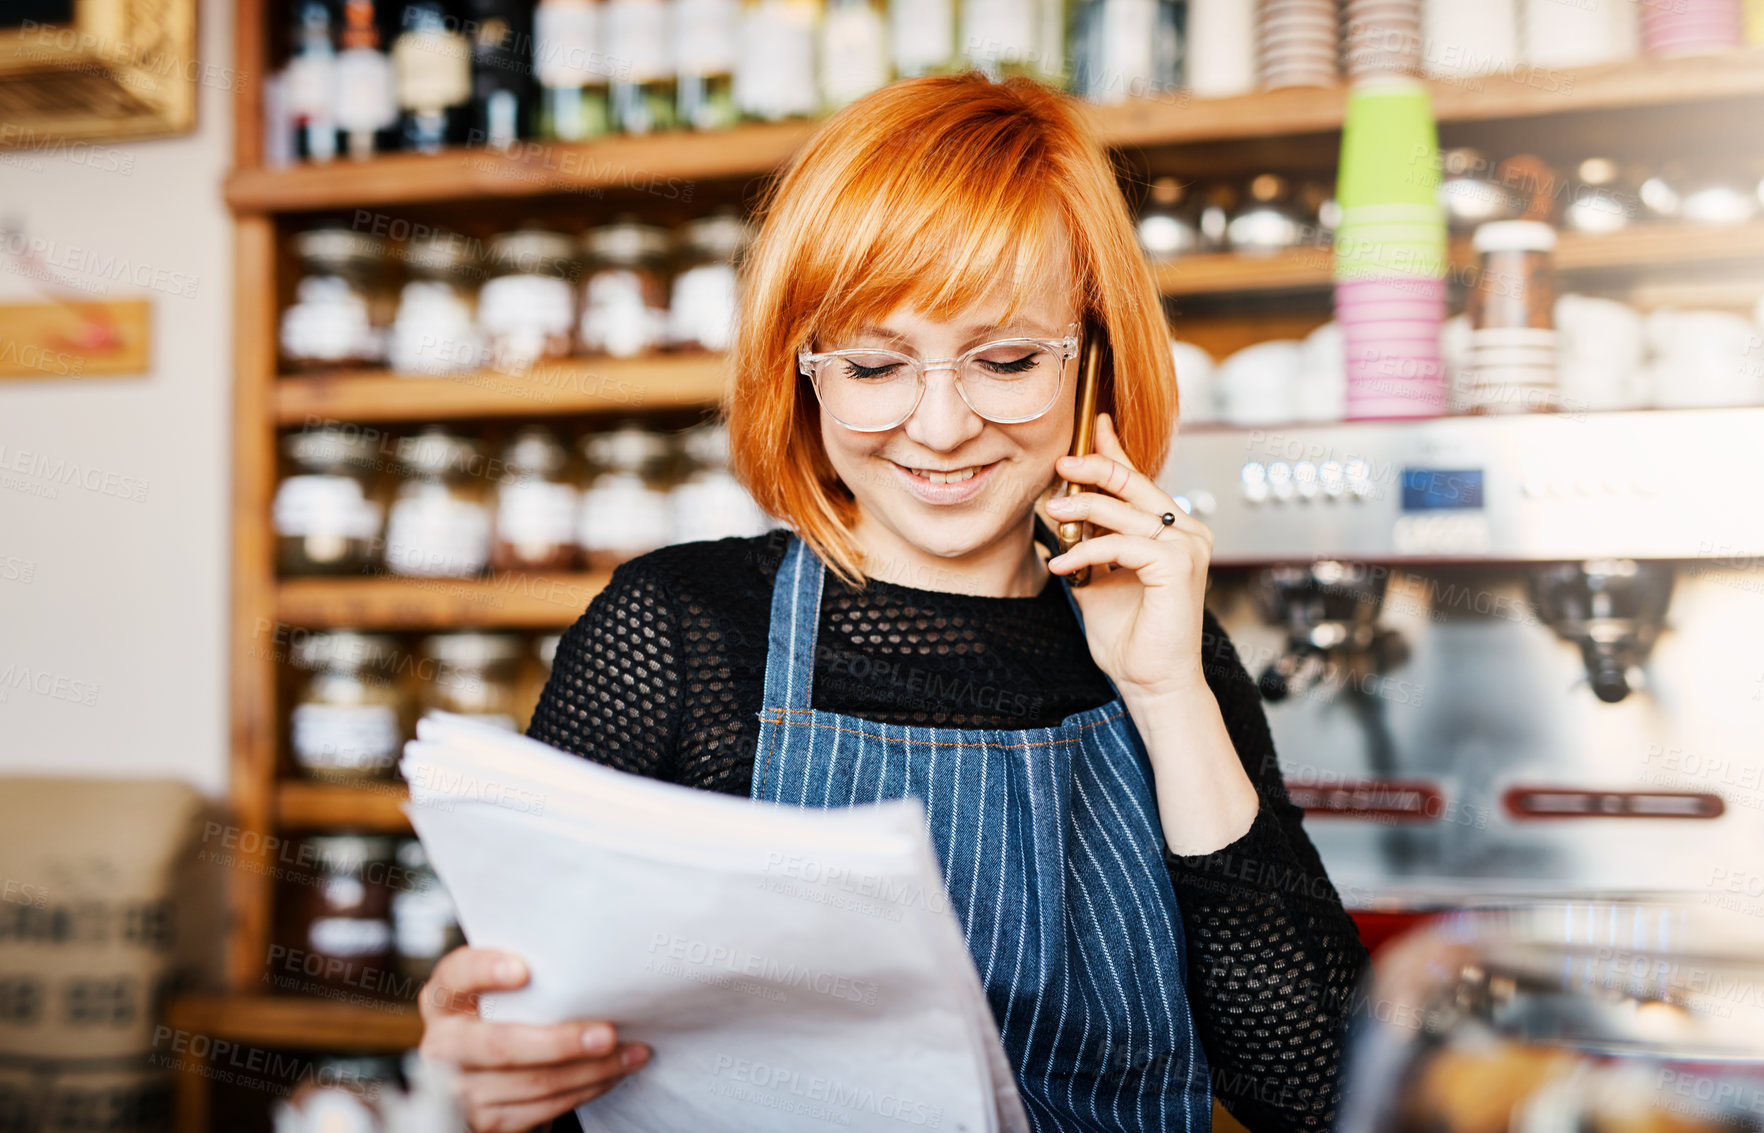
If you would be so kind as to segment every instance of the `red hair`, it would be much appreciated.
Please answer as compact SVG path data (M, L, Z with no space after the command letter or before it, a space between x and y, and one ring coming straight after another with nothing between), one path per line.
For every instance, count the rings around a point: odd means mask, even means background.
M741 266L743 288L732 356L735 370L721 407L729 428L732 471L765 511L788 521L835 573L854 586L863 584L862 555L848 533L857 515L855 499L834 470L820 440L818 399L794 361L797 347L882 318L906 304L938 319L952 318L1009 281L1007 320L1064 266L1076 282L1079 317L1104 326L1116 363L1099 389L1099 409L1110 413L1127 457L1149 475L1161 469L1172 435L1177 405L1175 372L1161 300L1109 156L1073 101L1057 90L1021 76L998 81L970 72L897 81L849 105L828 119L766 189L761 205L762 222Z

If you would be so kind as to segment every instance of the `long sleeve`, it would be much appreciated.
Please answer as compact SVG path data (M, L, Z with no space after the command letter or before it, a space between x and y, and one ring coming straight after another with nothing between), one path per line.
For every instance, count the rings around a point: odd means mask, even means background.
M1238 754L1258 792L1261 807L1250 829L1236 842L1210 855L1166 857L1182 910L1188 956L1191 1006L1209 1061L1214 1092L1233 1116L1256 1133L1279 1130L1327 1130L1333 1123L1340 1093L1339 1073L1348 1011L1368 955L1301 822L1302 812L1287 796L1258 691L1223 629L1209 611L1203 630L1204 670Z
M682 686L678 621L668 586L656 571L628 562L616 568L607 586L593 598L585 613L562 635L550 675L526 734L552 746L621 770L656 778L672 779Z

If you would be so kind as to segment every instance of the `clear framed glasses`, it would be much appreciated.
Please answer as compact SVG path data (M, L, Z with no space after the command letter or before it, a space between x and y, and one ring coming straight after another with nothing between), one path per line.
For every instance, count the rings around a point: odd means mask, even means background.
M876 432L894 428L908 419L922 400L928 371L939 369L953 370L958 394L975 414L993 423L1010 424L1031 421L1046 413L1058 399L1066 364L1079 351L1078 323L1071 323L1064 337L1054 339L1012 338L983 343L955 358L923 360L902 352L872 347L850 348L814 353L805 346L798 351L799 372L811 379L823 409L841 425L858 432Z

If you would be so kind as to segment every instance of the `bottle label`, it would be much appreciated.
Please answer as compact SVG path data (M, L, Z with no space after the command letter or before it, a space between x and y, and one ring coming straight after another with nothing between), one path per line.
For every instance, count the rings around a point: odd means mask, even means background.
M883 16L867 2L838 4L826 12L822 29L821 80L823 94L830 105L839 107L883 85L888 81L888 32Z
M308 932L308 943L311 950L322 955L340 957L355 957L382 954L388 951L392 943L392 925L383 919L336 917L319 917L311 922Z
M599 5L583 0L541 3L535 11L534 54L535 73L542 87L558 89L573 89L604 82L609 69L602 50Z
M370 48L354 48L342 53L337 60L336 110L335 115L338 127L348 132L371 132L383 129L396 121L397 109L391 61L383 53Z
M272 509L274 530L280 535L296 537L333 536L354 539L370 539L378 535L381 516L379 506L365 497L361 484L351 476L304 474L287 477L278 486Z
M608 0L605 14L608 57L617 64L619 78L634 84L670 78L674 73L669 40L668 7L658 0Z
M402 738L396 712L390 705L299 704L291 712L291 747L296 761L304 767L322 771L377 772L390 768L398 755Z
M568 484L538 480L519 480L501 486L498 494L497 533L500 541L518 546L542 548L573 544L578 495L575 489Z
M954 23L953 0L892 0L889 9L896 69L903 76L924 74L947 63L954 54Z
M478 574L488 562L490 530L489 510L479 503L454 496L444 484L407 485L406 493L394 503L387 523L386 561L388 568L397 574L434 577L457 577Z
M1132 96L1143 96L1157 81L1158 13L1157 0L1103 0L1100 21L1102 36L1101 72L1093 82L1101 88L1097 93L1109 101L1119 101Z
M818 108L814 59L815 5L797 0L760 0L741 13L739 65L735 77L735 99L742 111L768 120L812 113Z
M329 120L336 100L336 56L328 52L306 52L290 58L286 71L286 96L291 111L298 117Z
M1037 29L1033 4L1028 0L963 0L962 51L967 58L981 60L1027 60L1037 52Z
M399 104L410 111L432 113L463 104L471 95L470 45L461 35L426 27L402 32L393 44L392 55Z
M736 43L740 10L737 0L675 0L675 46L678 72L682 75L732 75L736 67Z

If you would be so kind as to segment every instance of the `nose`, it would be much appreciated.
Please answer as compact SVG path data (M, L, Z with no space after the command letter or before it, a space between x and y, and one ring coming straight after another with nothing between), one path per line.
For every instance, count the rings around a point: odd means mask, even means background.
M904 424L907 435L915 442L931 450L941 452L954 450L984 429L986 422L973 411L962 398L956 386L957 371L954 365L942 365L925 368L925 389L919 404Z

